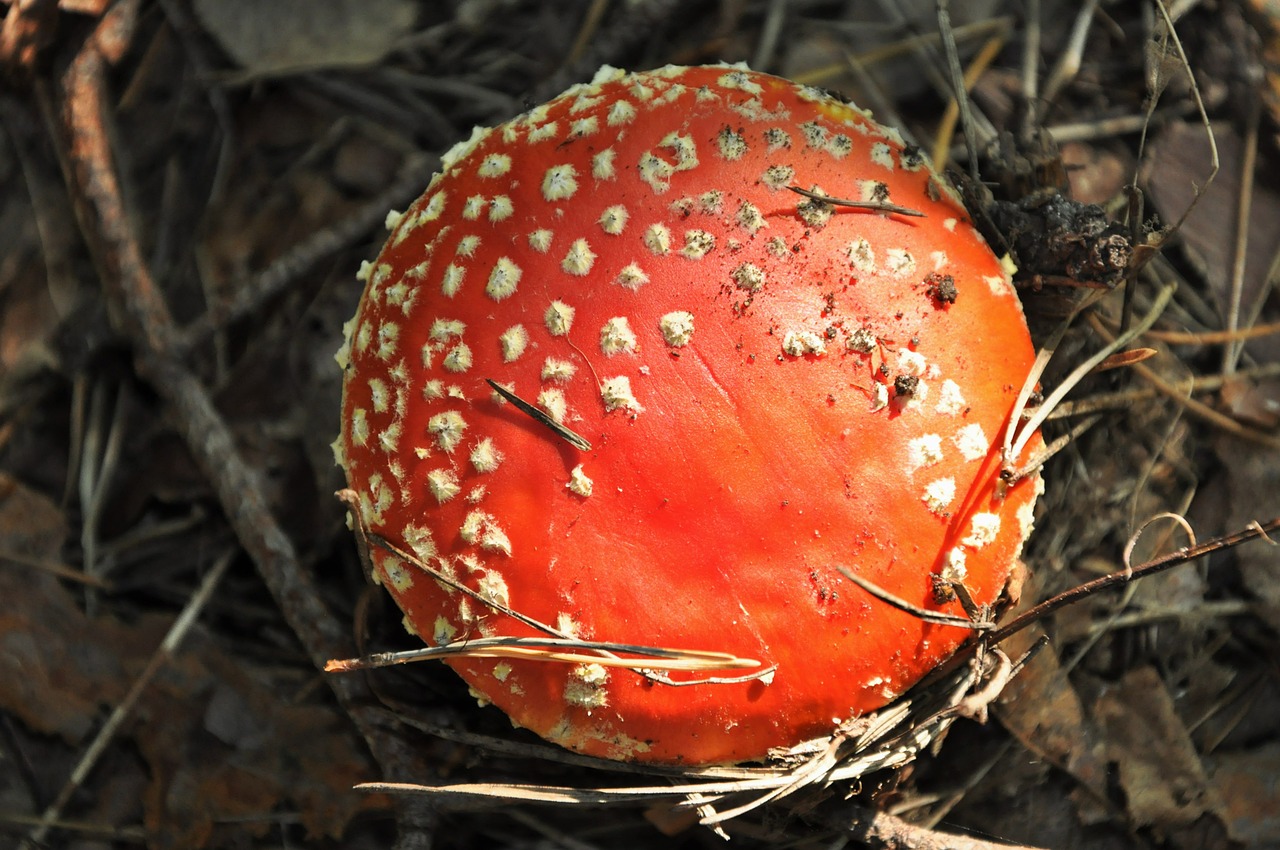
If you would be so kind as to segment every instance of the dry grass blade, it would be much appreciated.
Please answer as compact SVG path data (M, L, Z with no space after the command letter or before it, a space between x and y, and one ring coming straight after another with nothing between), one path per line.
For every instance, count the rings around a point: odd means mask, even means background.
M597 663L603 666L639 669L694 671L760 667L759 660L741 658L729 653L644 646L602 641L546 638L492 637L466 640L439 646L398 652L373 654L362 658L330 661L325 668L325 672L343 672L451 657L506 658L567 663ZM613 657L617 652L640 657Z
M723 778L723 768L691 769L674 774L662 771L669 780L660 784L613 787L575 787L513 783L459 783L455 784L367 783L357 786L361 790L390 794L582 806L633 805L640 802L669 801L678 807L698 810L700 823L712 827L805 789L852 781L876 770L900 766L913 760L959 716L975 713L975 700L985 706L999 690L985 686L1008 678L1009 665L994 658L991 663L963 663L876 713L845 723L828 736L776 754L770 764L755 768L734 768L734 778Z
M670 666L631 659L619 658L609 646L618 645L603 641L587 659L595 663L615 662L612 666L626 667L652 681L669 686L687 686L699 684L732 684L767 678L772 675L774 668L727 653L701 651L706 655L745 663L718 663L704 667ZM347 507L356 524L357 535L367 569L372 569L368 554L371 544L418 568L441 584L461 593L485 608L513 619L530 628L580 648L588 647L589 642L576 641L572 635L520 612L484 595L436 569L416 556L382 537L371 533L362 525L358 508L358 498L352 490L341 490L336 495ZM727 669L754 665L757 669L742 677L704 677L681 681L671 680L662 670L684 670ZM543 647L507 647L508 656L537 660L582 663L577 658L557 657L545 649L546 641ZM477 642L459 642L458 648L440 647L442 657L453 655L479 655L465 648ZM664 653L680 653L684 651L659 648L632 648L650 651L658 658ZM337 662L337 667L329 668L330 661L325 667L331 672L341 672L349 668L344 666L346 662ZM501 648L495 647L487 650L490 654ZM419 652L434 653L433 648ZM485 657L498 657L492 653Z
M1015 463L1021 456L1027 445L1059 402L1100 364L1117 351L1126 346L1152 326L1163 312L1177 287L1171 283L1164 286L1155 297L1152 307L1139 323L1120 336L1114 339L1093 355L1080 363L1075 368L1020 427L1010 427L1006 434L1006 463ZM1012 421L1018 422L1039 374L1034 371L1024 388ZM1038 358L1037 365L1042 373L1043 368ZM1053 351L1046 346L1046 351L1051 355Z

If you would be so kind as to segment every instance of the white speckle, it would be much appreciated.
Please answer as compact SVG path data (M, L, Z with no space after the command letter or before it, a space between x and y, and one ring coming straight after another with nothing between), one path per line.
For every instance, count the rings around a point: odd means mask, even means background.
M578 238L572 243L561 263L561 268L567 273L577 276L586 276L593 267L596 256L586 239Z
M675 170L674 166L656 155L650 151L646 151L639 160L639 175L644 182L649 185L654 192L660 194L670 189L670 179Z
M428 223L437 219L442 215L446 200L446 192L440 191L433 195L423 207L418 215L416 224L423 224Z
M925 358L917 352L907 349L903 349L898 352L898 368L903 374L915 376L919 377L925 374L927 367L927 362Z
M961 428L954 438L954 442L966 461L974 461L985 457L991 446L980 424L972 423Z
M437 400L444 397L444 389L443 382L438 379L431 379L424 383L422 394L424 400L430 401Z
M553 421L563 424L567 414L567 403L562 391L555 388L542 389L537 398L537 403Z
M949 583L958 584L963 583L967 577L966 554L960 548L952 548L947 554L942 568L940 572L940 578Z
M669 229L663 224L656 223L650 225L646 230L643 237L644 244L653 254L661 256L667 254L671 248L671 235Z
M783 165L772 165L767 168L761 177L761 181L769 189L776 191L786 188L791 185L794 178L794 170L791 166Z
M411 525L405 527L403 534L404 541L413 551L420 561L425 562L436 554L436 548L430 529L424 526Z
M441 287L441 291L444 296L451 298L455 296L462 286L465 272L464 268L455 264L450 264L445 270L442 278Z
M429 338L435 342L446 342L454 338L460 338L465 331L466 327L465 323L455 319L437 318L433 322L429 332Z
M385 321L377 330L377 346L375 353L379 359L387 360L396 352L399 334L399 325Z
M493 198L491 202L488 215L490 222L497 223L508 219L514 213L514 209L511 199L505 195L498 195Z
M473 360L471 349L464 343L457 343L445 356L441 364L448 372L459 373L465 372L471 367Z
M464 432L467 426L461 414L456 411L445 411L431 417L428 421L427 431L436 438L437 445L446 452L452 452L462 440Z
M599 127L598 118L594 116L590 116L572 121L569 128L569 138L580 138L598 133Z
M527 139L529 143L537 143L553 139L557 137L559 132L558 122L552 121L532 128L528 131Z
M743 91L749 94L760 95L763 91L762 87L753 79L751 74L741 70L733 70L719 77L718 82L723 88Z
M492 129L477 126L473 128L471 136L467 139L456 143L441 156L441 171L448 171L457 162L467 156L487 138Z
M921 468L934 465L942 461L944 456L940 434L927 434L910 440L907 447L908 461L906 471L909 476Z
M582 465L580 464L572 469L570 473L570 479L566 486L571 492L584 498L591 497L593 490L593 481L585 473Z
M625 228L628 218L628 213L625 207L621 205L614 205L605 209L598 220L599 225L606 234L613 235L620 235Z
M427 477L428 489L438 502L442 504L457 496L462 491L456 474L452 469L442 468L428 472Z
M509 663L505 662L500 662L494 666L492 673L493 677L501 683L505 683L513 671L513 669Z
M503 361L507 363L513 362L521 356L525 350L529 341L528 334L523 325L518 324L510 327L499 336L499 340Z
M705 214L713 215L717 215L722 211L723 205L723 192L716 190L711 190L700 195L698 199L698 205L701 212Z
M355 346L356 350L362 353L367 350L371 343L373 334L370 322L366 320L361 323L355 335Z
M629 378L625 376L618 376L604 380L601 384L601 395L607 413L619 409L625 409L637 413L644 411L632 391Z
M608 698L605 690L608 674L605 668L600 664L576 665L565 685L563 693L565 702L584 709L591 710L602 708L608 705Z
M497 450L491 438L486 437L477 442L470 454L470 460L477 473L490 473L497 469L503 458L502 454Z
M362 260L356 274L356 279L361 282L368 282L374 267L370 261L366 260Z
M676 156L674 167L676 171L683 171L695 168L699 162L695 145L691 136L671 132L660 142L660 146L669 150Z
M358 408L353 411L350 426L350 436L353 443L358 446L363 446L367 444L369 432L367 417L367 411L362 408Z
M753 234L768 225L761 212L755 205L744 201L740 206L737 213L737 221L740 227Z
M613 282L629 290L636 291L649 281L648 277L640 267L635 263L631 263L621 270Z
M612 180L616 177L615 159L616 154L613 148L608 148L594 155L592 159L592 175L597 181Z
M387 231L391 231L400 225L404 218L404 213L394 210L389 210L384 220L384 226Z
M545 254L550 248L553 235L551 231L546 229L539 229L530 233L528 237L528 242L531 248L537 252Z
M600 346L603 353L609 357L622 353L634 353L636 349L637 339L635 334L630 327L626 317L613 317L602 326L600 337Z
M787 331L783 338L782 349L787 356L798 357L811 354L819 356L825 353L825 342L819 334L811 331L805 330L801 331Z
M1013 294L1014 290L1008 279L1002 275L994 275L992 276L984 276L983 280L988 286L991 293L996 296L1007 296Z
M509 608L509 590L504 578L494 570L490 570L477 581L477 590L481 598L488 603L504 608ZM494 548L486 545L482 539L481 544L482 548ZM510 554L508 542L506 554Z
M509 155L502 153L491 153L484 158L477 169L477 175L483 178L495 178L500 177L508 173L511 167L511 159Z
M717 146L721 157L727 161L735 161L741 158L749 149L745 137L740 133L728 127L724 127L717 136Z
M800 128L808 147L820 149L824 147L828 136L829 131L815 121L801 123Z
M797 204L796 211L800 219L808 226L814 228L824 228L834 213L834 206L827 201L816 198L806 197ZM827 194L817 185L810 187L810 191L819 196L823 196Z
M375 378L368 381L374 411L378 413L385 413L389 408L391 395L385 382L379 379Z
M956 494L956 485L953 478L946 477L935 480L926 486L922 499L931 512L941 516L945 515L946 509L954 499Z
M933 264L933 270L936 272L940 271L948 264L949 260L948 255L943 251L934 251L930 253L930 258Z
M554 336L565 336L571 328L576 309L558 300L552 302L544 314L544 323L549 333Z
M496 389L491 392L489 397L490 401L496 405L501 406L507 404L507 399L499 392ZM515 382L506 382L498 385L510 392L514 392Z
M396 592L403 593L412 588L414 582L413 575L406 567L401 559L387 556L381 560L380 566L387 582Z
M742 263L732 271L731 276L737 287L751 293L758 293L765 286L765 273L760 267L750 263Z
M468 235L461 238L458 243L455 251L455 255L461 258L472 258L481 241L479 235Z
M936 411L945 415L956 415L962 413L966 407L966 401L959 386L954 380L946 379L942 384L938 401L935 408Z
M860 200L865 202L882 203L889 201L890 194L887 184L881 181L867 179L867 180L858 180Z
M870 274L876 270L876 262L874 250L868 240L864 238L857 238L847 245L847 254L850 264L859 271Z
M825 146L827 153L837 160L841 160L848 156L853 150L853 143L849 136L842 134L835 134L827 142Z
M694 331L694 319L693 314L687 311L674 311L661 317L659 323L662 334L667 344L676 347L682 347L690 341Z
M457 629L442 616L437 616L433 628L433 632L432 639L437 646L444 646L451 642L457 633Z
M889 400L888 389L885 384L875 381L873 385L871 405L871 409L873 412L881 410L888 406Z
M478 220L483 213L487 203L484 197L479 195L475 195L468 198L464 203L462 215L464 219L473 221Z
M610 127L615 127L631 123L635 118L637 113L633 104L625 100L617 100L611 106L607 115L606 122Z
M694 260L702 259L714 248L715 238L711 233L701 230L690 230L685 232L685 244L680 253L687 259Z
M769 153L775 153L780 150L789 149L792 143L791 137L783 128L772 127L764 130L764 137Z
M1002 522L998 514L982 512L973 515L970 524L970 532L965 538L961 540L961 544L976 549L982 548L994 542L999 533Z
M949 232L954 232L958 222L956 218L952 217L944 219L943 226Z
M895 163L890 146L883 142L876 142L871 147L871 154L870 156L872 163L880 166L892 171L895 167Z
M886 265L889 271L896 276L903 277L911 275L916 270L916 262L910 253L904 249L894 248L886 251Z
M600 81L593 80L589 85L571 87L570 91L582 90L569 109L570 114L578 114L596 109L605 100L600 94ZM566 92L566 96L570 93Z
M541 188L544 199L549 202L556 202L568 199L574 195L578 187L576 178L577 172L573 165L568 163L550 167L544 175Z
M501 256L495 264L490 274L485 290L487 295L496 301L501 301L514 294L522 275L522 270L509 258Z
M576 367L572 362L548 356L544 362L541 372L541 380L559 383L567 383L576 372Z

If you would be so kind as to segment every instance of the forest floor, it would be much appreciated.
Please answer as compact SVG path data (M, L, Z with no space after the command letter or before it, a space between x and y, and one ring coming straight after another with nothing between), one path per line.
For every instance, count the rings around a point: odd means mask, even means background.
M525 0L327 0L323 3L246 0L5 1L0 56L0 844L84 848L429 847L678 848L722 846L723 838L664 807L397 801L352 789L360 781L519 782L592 788L635 779L558 759L473 699L449 670L425 663L336 677L319 671L326 659L410 646L390 599L367 582L334 492L343 484L332 454L342 384L333 356L361 292L355 270L379 250L386 211L411 202L451 145L587 79L603 64L636 69L729 60L840 92L963 166L931 3L850 3L815 0ZM1087 298L1042 380L1048 390L1177 283L1153 328L1128 346L1146 360L1087 377L1045 429L1054 438L1088 422L1047 465L1023 605L1186 546L1239 532L1257 538L1063 607L1005 645L1014 656L1043 632L1051 640L1007 688L985 724L958 720L941 747L902 769L804 791L724 824L734 847L969 846L1212 848L1280 846L1280 554L1258 529L1280 516L1280 170L1280 9L1266 0L1175 2L1177 43L1152 3L1017 3L989 0L954 10L956 37L982 127L1016 129L1026 112L1025 56L1032 56L1034 120L1058 141L1073 197L1135 219L1145 267L1113 292L1024 280L1024 304L1041 343Z

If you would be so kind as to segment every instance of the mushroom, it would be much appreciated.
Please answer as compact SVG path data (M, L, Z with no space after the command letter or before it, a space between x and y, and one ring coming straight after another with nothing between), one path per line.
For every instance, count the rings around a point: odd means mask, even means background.
M828 734L836 724L888 704L953 653L971 631L925 621L844 579L842 570L917 607L963 613L936 585L960 582L980 606L998 599L1030 528L1038 477L1002 485L1000 445L1034 353L1010 274L973 229L956 194L896 132L823 92L733 65L626 73L612 68L497 128L479 130L444 156L441 171L406 212L389 216L390 237L375 262L363 267L364 295L338 359L345 371L342 429L334 450L357 497L358 523L388 544L371 546L372 571L404 611L406 627L433 645L497 636L544 636L723 652L760 662L771 675L716 682L697 672L655 676L627 667L462 655L448 660L477 697L548 740L593 756L660 763L710 764L762 759L770 750Z

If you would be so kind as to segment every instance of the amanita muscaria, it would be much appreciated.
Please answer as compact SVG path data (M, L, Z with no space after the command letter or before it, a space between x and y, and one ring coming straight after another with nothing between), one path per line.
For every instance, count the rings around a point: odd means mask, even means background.
M939 578L961 580L979 605L997 600L1030 527L1038 478L1000 486L1001 441L1034 354L1009 273L974 231L954 193L896 133L820 91L735 67L669 67L632 75L612 68L496 129L481 130L446 154L441 171L407 212L389 217L390 239L361 276L368 282L344 350L345 390L337 455L357 496L361 524L409 557L372 545L372 570L403 609L407 626L430 644L543 632L485 605L495 601L567 637L729 653L775 667L770 676L735 684L666 685L629 668L465 656L448 661L476 692L524 727L568 748L614 759L693 764L744 761L830 732L835 724L887 704L954 652L969 630L925 623L844 579L841 567L915 605L961 613L934 593ZM577 447L494 392L491 379L591 444ZM871 203L871 208L829 203L790 189ZM448 588L433 573L467 585L479 596ZM672 681L708 675L671 672Z

